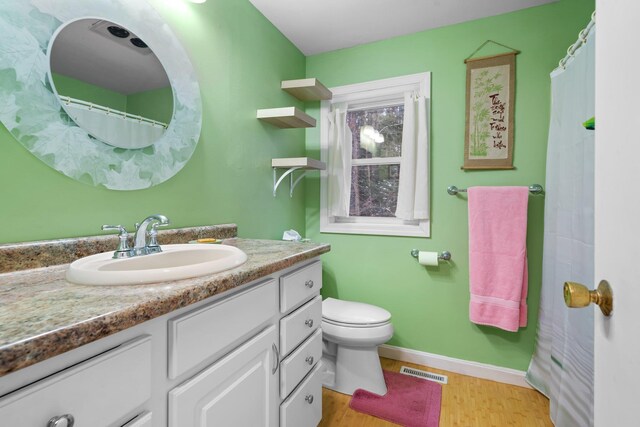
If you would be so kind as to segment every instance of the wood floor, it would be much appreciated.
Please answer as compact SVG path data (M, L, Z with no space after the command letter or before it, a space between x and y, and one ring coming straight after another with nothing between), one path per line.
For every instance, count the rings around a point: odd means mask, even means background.
M381 358L383 370L398 372L401 366L413 367L448 376L448 384L443 385L443 391L440 421L440 427L500 427L505 426L530 427L553 427L549 415L549 404L547 399L537 391L439 370L405 362ZM354 411L349 408L350 397L323 388L323 418L319 427L385 427L396 425L386 421Z

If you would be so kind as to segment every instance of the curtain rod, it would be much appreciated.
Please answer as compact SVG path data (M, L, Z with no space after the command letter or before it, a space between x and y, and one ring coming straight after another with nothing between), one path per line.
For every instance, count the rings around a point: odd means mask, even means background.
M107 115L112 115L121 118L161 127L168 128L168 124L141 116L132 114L89 102L67 96L59 95L60 99L67 105L87 107L88 110L98 111L104 113Z
M560 60L558 68L566 69L566 65L570 58L574 56L576 52L582 45L586 43L588 34L592 29L595 25L596 12L594 11L591 16L591 20L585 28L579 32L577 41L570 46L567 50L567 54L564 58Z

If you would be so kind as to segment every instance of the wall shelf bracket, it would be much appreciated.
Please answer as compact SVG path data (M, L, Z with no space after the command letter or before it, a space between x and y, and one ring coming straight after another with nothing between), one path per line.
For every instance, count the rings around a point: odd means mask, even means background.
M306 170L301 167L294 167L287 169L278 179L277 174L278 167L273 167L273 196L276 197L277 189L284 179L289 175L290 183L290 189L289 193L290 197L293 197L293 192L295 188L301 180L306 174ZM302 170L302 174L299 175L297 179L296 178L294 182L294 172L297 170Z
M302 157L298 158L284 158L272 159L273 177L273 196L276 197L276 192L278 187L287 176L289 176L290 184L290 197L292 197L295 188L309 170L324 170L326 167L325 163L318 160L306 157ZM297 177L294 182L294 171L301 170L302 174ZM277 169L285 170L278 178Z

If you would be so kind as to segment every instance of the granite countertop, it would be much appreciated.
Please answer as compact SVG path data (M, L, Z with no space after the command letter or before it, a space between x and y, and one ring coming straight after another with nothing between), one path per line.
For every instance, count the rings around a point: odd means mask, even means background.
M241 266L216 274L177 281L135 286L86 286L70 284L64 279L68 264L28 269L0 274L0 376L26 367L173 311L205 299L327 252L331 249L327 244L229 238L222 243L235 246L243 250L248 256L247 262ZM65 241L72 246L77 240ZM0 247L0 257L5 254Z

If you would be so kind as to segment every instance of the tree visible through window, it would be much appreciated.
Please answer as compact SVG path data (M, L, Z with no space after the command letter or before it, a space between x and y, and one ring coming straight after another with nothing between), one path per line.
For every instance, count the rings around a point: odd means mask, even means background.
M352 178L349 216L364 217L395 217L399 180L404 106L400 104L355 109L347 111L347 125L350 129L352 134Z

